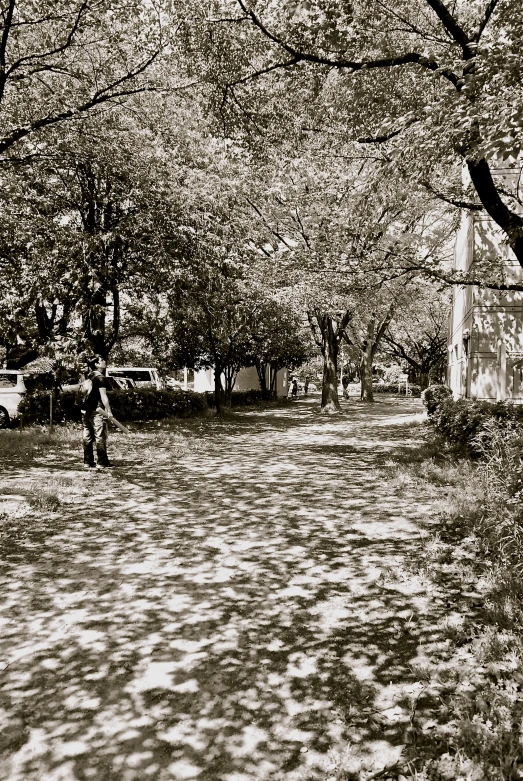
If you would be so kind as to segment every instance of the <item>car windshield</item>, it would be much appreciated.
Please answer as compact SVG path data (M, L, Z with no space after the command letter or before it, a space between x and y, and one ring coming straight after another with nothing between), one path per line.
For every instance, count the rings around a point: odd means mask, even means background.
M0 373L0 388L12 388L16 386L18 382L18 375L14 374Z
M136 382L151 382L151 375L150 371L146 370L130 370L110 370L110 374L113 376L122 377L127 377L132 379Z

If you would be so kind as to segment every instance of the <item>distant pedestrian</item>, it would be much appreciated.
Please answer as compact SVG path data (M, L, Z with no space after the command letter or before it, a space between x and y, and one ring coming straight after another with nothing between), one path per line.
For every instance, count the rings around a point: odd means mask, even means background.
M108 423L107 418L112 416L106 389L106 380L104 374L106 366L105 360L101 356L97 355L91 358L85 358L82 363L81 369L84 375L84 381L81 385L82 403L81 411L82 415L83 435L84 469L88 470L96 467L100 470L104 470L112 466L107 456L107 435ZM94 459L94 446L96 446L97 464Z
M304 385L304 395L307 396L308 394L309 383L309 379L307 375L305 378Z
M348 393L349 377L347 373L342 376L343 396L346 399L348 399Z
M298 392L298 386L297 379L293 377L291 388L291 392L292 398L297 398Z

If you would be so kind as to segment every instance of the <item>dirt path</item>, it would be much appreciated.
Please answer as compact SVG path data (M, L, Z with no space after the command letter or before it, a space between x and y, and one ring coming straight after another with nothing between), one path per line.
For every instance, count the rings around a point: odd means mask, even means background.
M316 402L299 403L290 410L238 414L234 421L206 423L198 448L175 462L163 451L157 464L143 464L139 453L131 451L114 477L77 474L86 495L61 508L47 523L41 520L4 539L2 573L0 726L4 726L0 778L12 781L136 781L198 778L202 781L268 781L363 777L399 760L408 737L409 718L423 688L419 680L425 654L437 638L437 624L443 610L414 578L401 576L403 563L417 546L430 509L421 496L394 495L374 469L386 455L409 439L406 423L422 410L419 401L383 401L368 409L351 401L342 417L319 418ZM74 474L63 466L50 474Z

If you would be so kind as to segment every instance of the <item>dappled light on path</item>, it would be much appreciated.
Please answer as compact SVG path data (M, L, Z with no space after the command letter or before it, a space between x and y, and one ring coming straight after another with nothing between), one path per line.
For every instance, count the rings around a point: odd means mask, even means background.
M23 519L2 536L2 574L0 723L2 727L0 774L1 779L128 781L198 778L202 781L269 781L326 778L340 766L355 774L373 772L397 761L406 743L413 709L424 707L420 669L437 638L442 613L421 582L401 577L402 564L417 546L430 509L421 495L393 494L374 468L409 437L408 423L421 411L419 402L395 400L369 406L348 402L341 416L320 418L315 401L300 402L289 409L238 413L230 419L183 424L200 443L182 457L145 463L132 445L114 476L86 475L63 464L55 468L56 474L73 476L82 490L49 518ZM6 476L15 483L23 477L15 467ZM36 479L43 466L28 471L28 479Z

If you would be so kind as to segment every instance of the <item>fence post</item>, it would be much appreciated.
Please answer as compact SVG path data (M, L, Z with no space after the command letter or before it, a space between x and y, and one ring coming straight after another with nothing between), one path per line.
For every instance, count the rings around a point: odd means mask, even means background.
M53 392L51 391L49 392L50 406L50 433L52 433L53 429Z

